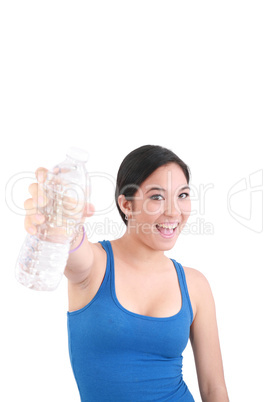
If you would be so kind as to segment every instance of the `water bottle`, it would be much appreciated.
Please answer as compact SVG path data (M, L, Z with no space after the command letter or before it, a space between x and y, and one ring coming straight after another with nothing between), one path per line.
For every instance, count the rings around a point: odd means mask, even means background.
M85 164L88 158L88 153L77 148L72 148L67 152L66 159L47 172L47 178L43 185L44 194L47 200L46 206L42 208L38 208L39 212L46 216L45 222L37 227L37 233L33 235L28 234L21 249L16 265L15 274L18 281L25 286L31 289L43 291L50 291L57 288L62 278L69 254L71 244L82 229L81 225L85 204L88 200L89 190L90 185L86 170Z

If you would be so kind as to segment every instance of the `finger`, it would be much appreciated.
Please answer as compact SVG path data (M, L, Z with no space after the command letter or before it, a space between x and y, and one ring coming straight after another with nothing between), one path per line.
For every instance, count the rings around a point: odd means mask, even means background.
M24 202L24 209L25 207L26 215L27 219L25 218L27 220L27 224L31 225L31 224L35 225L39 225L45 222L45 216L39 213L34 205L33 200L34 199L29 199Z
M29 193L33 196L31 197L33 197L37 198L38 190L38 184L36 183L31 183L28 188Z
M36 207L34 206L33 199L31 198L29 199L27 199L24 203L24 208L27 216L28 216L32 215L36 213Z
M90 203L86 203L83 214L84 217L92 217L90 216L94 215L95 210L94 205Z
M38 225L40 225L45 222L45 218L43 215L35 214L37 215L27 216L26 215L24 222L24 226L27 232L31 234L36 234Z
M24 225L25 229L29 234L33 235L37 233L37 227L34 225L33 225L29 216L26 216L25 218Z
M44 183L47 177L47 175L48 169L41 167L37 169L35 173L37 180L40 183Z
M39 213L35 214L34 214L30 216L30 217L32 224L36 225L40 225L45 222L45 216Z
M43 191L42 184L32 183L29 187L28 189L30 193L32 196L34 206L38 208L41 208L47 205L48 200L45 192Z

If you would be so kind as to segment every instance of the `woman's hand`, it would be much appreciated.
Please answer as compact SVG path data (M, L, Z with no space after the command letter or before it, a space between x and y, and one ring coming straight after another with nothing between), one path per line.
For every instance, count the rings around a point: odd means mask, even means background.
M37 233L38 225L42 225L46 219L45 215L41 212L48 202L47 196L44 190L43 185L47 178L48 170L45 168L41 167L36 170L35 174L37 179L37 183L32 183L29 187L29 191L32 197L25 201L24 206L26 213L24 224L25 228L28 233L33 235ZM91 217L94 213L94 207L91 203L86 203L83 212L82 223L86 217Z

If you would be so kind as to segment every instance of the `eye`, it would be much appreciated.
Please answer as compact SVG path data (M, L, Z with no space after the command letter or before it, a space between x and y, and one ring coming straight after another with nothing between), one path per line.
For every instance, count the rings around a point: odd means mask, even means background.
M150 199L155 200L163 200L164 199L162 195L160 194L155 194L151 196Z
M187 193L183 193L179 195L179 198L185 199L185 198L189 197L189 194Z

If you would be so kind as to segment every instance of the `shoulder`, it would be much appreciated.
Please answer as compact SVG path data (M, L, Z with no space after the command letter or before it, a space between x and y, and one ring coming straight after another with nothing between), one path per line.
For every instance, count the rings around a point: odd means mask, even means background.
M185 273L187 284L187 285L196 286L204 288L209 287L209 283L207 279L204 274L200 271L196 269L188 267L183 266L184 271Z
M213 298L211 288L208 280L203 273L196 269L188 267L183 266L184 271L185 273L186 281L191 302L194 315L195 317L198 308L203 304L207 302L209 303L213 302Z

